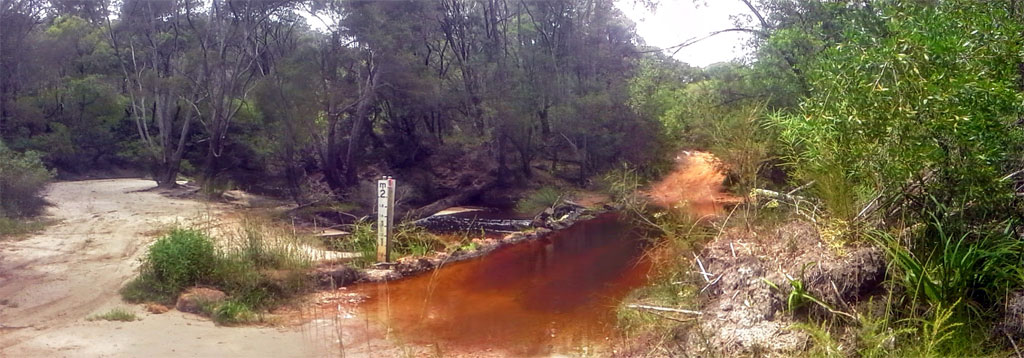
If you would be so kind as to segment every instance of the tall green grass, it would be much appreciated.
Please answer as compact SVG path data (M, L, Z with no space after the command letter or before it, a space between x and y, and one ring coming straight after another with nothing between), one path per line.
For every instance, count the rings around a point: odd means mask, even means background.
M366 221L360 221L349 226L349 235L342 237L332 238L325 241L325 245L330 249L338 251L357 252L359 256L350 262L353 266L362 268L372 266L377 261L377 232L375 223ZM393 231L392 251L391 256L392 260L407 256L422 256L438 250L444 250L448 246L442 238L421 227L408 223L398 225Z
M938 217L933 216L933 222L928 224L921 237L900 238L885 232L876 232L871 236L878 245L885 250L890 259L890 273L894 281L902 286L909 304L916 309L924 303L924 308L946 306L963 301L962 307L974 318L981 318L986 315L994 303L1003 297L1009 290L1021 287L1024 282L1024 241L1019 240L1012 231L1014 222L1004 222L1002 230L983 232L966 232L950 230Z

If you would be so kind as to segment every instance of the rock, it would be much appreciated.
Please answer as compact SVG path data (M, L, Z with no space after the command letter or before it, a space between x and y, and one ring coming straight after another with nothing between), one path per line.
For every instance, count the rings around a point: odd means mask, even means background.
M344 265L332 265L315 269L312 275L317 283L318 287L330 289L346 286L359 280L361 277L360 271Z
M396 280L402 278L401 274L395 270L387 269L365 269L363 279L370 282L378 282L391 281Z
M146 310L151 313L156 314L161 314L166 312L170 310L167 306L160 304L153 303L149 303L145 305Z
M223 292L215 289L203 287L193 287L181 294L177 300L175 307L178 311L192 313L201 313L203 306L223 302L228 296Z
M399 260L398 264L396 265L395 269L400 275L405 276L414 274L432 269L434 266L432 262L424 258L419 258L407 257Z

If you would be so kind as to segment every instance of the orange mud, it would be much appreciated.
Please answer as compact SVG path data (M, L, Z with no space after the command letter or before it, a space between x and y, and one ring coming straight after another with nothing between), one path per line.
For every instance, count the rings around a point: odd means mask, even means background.
M682 152L676 159L677 164L675 170L659 182L653 185L647 192L653 204L665 208L673 208L683 210L699 217L711 216L721 214L725 205L738 203L741 199L725 193L723 183L725 176L720 169L719 160L709 153L703 152Z

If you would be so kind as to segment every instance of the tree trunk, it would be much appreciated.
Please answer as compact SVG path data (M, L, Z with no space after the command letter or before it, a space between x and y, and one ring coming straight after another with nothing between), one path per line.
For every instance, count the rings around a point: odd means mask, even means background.
M361 148L363 134L369 126L371 110L376 98L377 70L372 63L372 58L371 58L366 81L365 88L357 106L353 126L348 145L348 149L346 154L345 181L347 185L352 186L358 184L358 170L361 162L362 146Z

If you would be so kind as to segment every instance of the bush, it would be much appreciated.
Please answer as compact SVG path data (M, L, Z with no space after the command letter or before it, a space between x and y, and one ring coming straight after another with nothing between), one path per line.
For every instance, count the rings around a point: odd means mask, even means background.
M157 280L163 283L168 290L179 291L189 286L201 283L212 274L217 263L217 254L211 239L203 233L192 230L176 229L152 245L143 270L154 276Z
M0 215L0 237L11 236L16 236L28 234L41 230L54 221L48 220L25 220L6 218Z
M49 180L53 179L54 173L45 168L39 153L31 151L19 153L9 149L0 142L0 217L17 217L37 214L44 207L45 203L40 194Z
M121 291L122 295L126 300L135 302L148 301L156 301L164 303L173 303L179 293L187 287L198 284L209 283L215 269L218 265L219 259L211 239L203 233L193 230L175 229L167 235L159 239L151 246L140 270L140 276L127 284Z
M255 321L257 316L249 305L238 301L229 300L217 306L212 310L211 317L216 323L227 325L243 324Z
M356 267L368 267L377 262L377 231L373 222L361 221L350 225L350 235L338 238L332 238L325 241L325 246L332 250L354 252L361 254L349 263ZM447 247L441 237L431 233L424 228L409 224L399 224L393 231L391 259L395 260L406 256L423 256L434 250L440 250Z
M796 175L802 182L817 181L813 190L822 197L833 215L849 220L878 196L887 213L903 213L921 222L929 218L918 216L935 203L950 206L957 202L969 203L960 215L976 219L995 213L1012 213L1013 193L1006 174L1018 169L1023 132L1018 124L1024 100L1019 90L1017 64L1005 59L1018 57L1022 49L1018 39L1021 24L998 6L967 1L956 1L934 6L906 3L881 7L887 20L886 37L852 33L849 41L824 51L807 73L812 95L803 102L798 113L773 117L790 152Z

